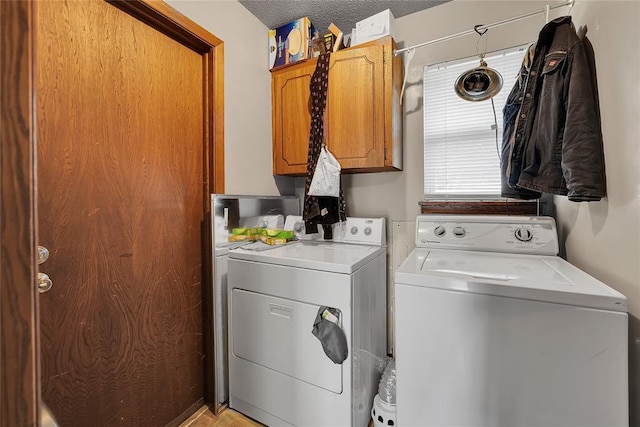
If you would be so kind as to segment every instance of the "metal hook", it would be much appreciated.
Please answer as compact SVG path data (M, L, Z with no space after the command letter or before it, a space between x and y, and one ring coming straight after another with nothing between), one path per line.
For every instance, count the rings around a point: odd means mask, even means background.
M480 30L480 28L484 26L484 24L478 24L473 27L474 31L480 36L483 36L488 30L488 28L484 28L484 30Z
M480 53L479 48L480 41L482 40L484 35L487 33L488 29L489 28L485 28L482 30L479 29L485 24L478 24L473 27L474 31L480 36L476 44L476 52L478 56L480 59L481 65L483 65L484 59L485 53L486 55L487 46L487 42L488 36L484 38L485 44L483 53Z

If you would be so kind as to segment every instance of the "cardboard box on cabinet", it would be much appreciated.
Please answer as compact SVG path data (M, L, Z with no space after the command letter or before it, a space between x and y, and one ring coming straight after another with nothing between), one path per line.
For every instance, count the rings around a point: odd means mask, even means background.
M351 36L351 47L381 38L389 35L394 37L394 17L389 8L379 13L358 22Z
M308 17L304 17L269 31L269 66L270 70L281 68L298 62L310 59L320 54L314 51L312 40L320 35Z

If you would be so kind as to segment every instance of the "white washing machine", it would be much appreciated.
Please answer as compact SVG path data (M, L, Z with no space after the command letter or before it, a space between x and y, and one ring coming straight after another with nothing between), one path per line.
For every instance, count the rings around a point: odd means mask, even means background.
M244 246L228 252L230 407L270 426L367 426L386 351L386 255L385 222L383 218L348 218L345 223L333 225L334 241L301 241L265 250L249 250ZM314 321L321 305L339 310L339 323L346 336L348 355L342 364L333 363L324 352L322 344L312 333Z
M553 218L540 217L459 216L421 215L416 220L416 247L395 273L395 352L397 375L397 422L399 426L464 426L547 427L628 426L628 325L626 297L558 257L558 238Z

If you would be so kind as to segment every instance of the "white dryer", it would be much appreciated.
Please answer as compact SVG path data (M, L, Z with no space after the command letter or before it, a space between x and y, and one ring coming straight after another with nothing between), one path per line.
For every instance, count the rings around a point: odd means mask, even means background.
M249 250L245 247L230 250L228 263L230 407L270 426L366 426L386 353L386 269L385 222L383 218L348 218L345 223L333 225L333 241L301 241L266 250ZM339 323L346 336L349 357L341 364L334 364L324 352L322 344L311 332L320 306L326 306L339 310Z
M397 422L399 426L464 426L547 427L628 426L628 326L626 297L558 257L557 232L552 218L532 217L468 216L421 215L416 220L416 247L395 273L395 352L397 375Z

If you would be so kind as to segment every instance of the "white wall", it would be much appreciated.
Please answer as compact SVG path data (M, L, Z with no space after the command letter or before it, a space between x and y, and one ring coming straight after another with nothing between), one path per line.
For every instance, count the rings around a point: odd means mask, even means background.
M640 318L640 177L638 170L640 163L640 72L640 2L593 1L589 2L578 2L574 8L573 15L577 25L587 27L587 37L593 45L596 61L605 152L608 197L597 203L572 203L561 197L556 197L557 214L562 234L566 241L566 250L568 260L620 290L629 298L629 311Z
M577 27L587 26L587 37L592 44L595 54L602 121L605 155L608 197L597 203L572 203L561 197L556 197L557 217L561 234L566 241L566 254L569 261L618 290L627 296L630 315L630 347L631 425L640 425L640 176L638 172L640 165L640 67L640 1L578 1L573 9L573 14Z
M271 150L271 90L267 54L267 28L243 6L235 0L196 1L192 0L167 0L168 4L206 29L224 42L225 138L225 194L247 194L278 195L279 191L272 173Z

